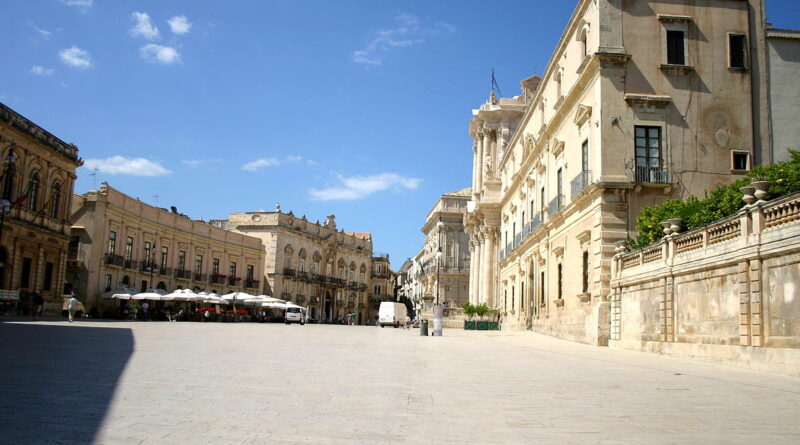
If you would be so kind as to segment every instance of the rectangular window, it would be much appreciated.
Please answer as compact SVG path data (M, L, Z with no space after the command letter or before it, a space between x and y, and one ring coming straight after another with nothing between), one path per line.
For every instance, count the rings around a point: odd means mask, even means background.
M560 167L557 171L557 208L562 209L564 204L563 201L563 171Z
M236 272L237 266L236 262L231 261L229 265L229 277L234 278L232 277L236 277Z
M115 254L116 238L116 232L114 231L110 231L109 236L109 240L108 249L107 253L111 254Z
M667 30L667 64L678 65L685 65L684 31L672 30Z
M182 271L185 270L186 262L186 252L182 250L180 251L179 252L178 265L178 269Z
M587 294L589 286L589 255L588 251L584 251L583 254L582 272L583 270L582 279L582 292Z
M657 174L661 169L661 127L639 126L635 126L635 133L636 182L660 182Z
M203 260L203 256L201 255L196 255L195 264L195 271L194 269L195 276L195 280L199 280L200 278L199 277L202 272Z
M254 266L252 265L248 265L247 268L247 280L252 281L254 278Z
M746 171L749 170L749 153L743 152L732 152L732 170Z
M542 186L540 192L540 210L543 215L546 213L545 208L546 210L546 205L545 190L544 186Z
M144 262L149 265L151 261L152 244L148 241L147 240L144 244Z
M562 280L563 276L563 266L560 262L557 267L557 297L559 300L563 298L563 289L562 284L563 284Z
M125 260L129 262L132 258L133 245L134 241L133 237L128 236L127 238L125 254Z
M212 261L212 275L216 276L219 275L219 271L220 261L218 258L214 258Z
M164 246L162 246L161 252L160 267L160 271L162 274L166 273L166 269L168 260L168 247Z
M583 142L582 147L581 153L582 157L582 172L586 172L590 170L589 167L589 144L588 140L587 140Z
M51 291L52 284L54 265L52 262L46 262L45 267L43 290L47 291Z
M543 306L545 305L546 299L545 276L545 272L543 270L540 274L540 305Z
M743 69L745 68L746 52L746 44L745 36L741 34L729 34L729 67Z
M112 287L112 278L111 274L107 274L106 276L106 280L105 291L106 292L110 291Z
M25 288L30 287L30 279L32 264L32 258L23 258L21 281L20 287Z

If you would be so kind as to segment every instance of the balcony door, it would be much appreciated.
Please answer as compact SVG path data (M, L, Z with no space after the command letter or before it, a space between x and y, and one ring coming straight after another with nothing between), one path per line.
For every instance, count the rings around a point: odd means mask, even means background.
M637 126L635 128L636 182L661 182L657 178L661 169L662 150L661 141L661 127Z

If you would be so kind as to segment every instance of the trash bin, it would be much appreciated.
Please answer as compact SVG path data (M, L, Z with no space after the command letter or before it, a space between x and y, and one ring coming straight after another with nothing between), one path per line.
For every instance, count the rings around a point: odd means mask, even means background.
M420 336L428 336L428 320L423 318L420 322Z

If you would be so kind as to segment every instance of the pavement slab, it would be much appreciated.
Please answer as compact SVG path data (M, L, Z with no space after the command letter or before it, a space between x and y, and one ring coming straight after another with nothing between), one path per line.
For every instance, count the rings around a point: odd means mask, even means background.
M32 322L5 318L0 323L0 443L72 443L313 444L522 443L595 444L705 444L800 443L800 379L694 361L579 344L527 332L483 332L446 330L444 337L421 337L416 329L312 325L82 321L71 324L58 320Z

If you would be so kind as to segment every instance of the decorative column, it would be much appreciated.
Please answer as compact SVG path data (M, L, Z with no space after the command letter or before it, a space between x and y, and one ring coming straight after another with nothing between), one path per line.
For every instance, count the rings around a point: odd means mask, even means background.
M492 136L493 130L486 128L483 132L484 137L483 140L483 156L481 159L482 164L481 169L482 171L485 167L486 172L485 179L489 179L493 177L493 155L494 151L492 148Z
M481 276L482 294L483 301L490 307L494 307L495 299L495 286L492 285L495 281L494 270L494 266L497 261L497 250L496 245L497 229L493 227L484 227L483 232L485 243L485 249L482 253L482 257L483 268Z
M483 180L483 160L485 155L484 132L477 132L476 135L477 152L476 167L474 170L473 176L477 178L475 186L477 188L472 190L474 196L479 196L482 188Z
M477 228L476 231L473 235L475 250L474 256L471 260L474 265L474 279L472 289L472 299L474 304L481 304L481 288L482 258L483 253L482 242L482 238Z

